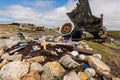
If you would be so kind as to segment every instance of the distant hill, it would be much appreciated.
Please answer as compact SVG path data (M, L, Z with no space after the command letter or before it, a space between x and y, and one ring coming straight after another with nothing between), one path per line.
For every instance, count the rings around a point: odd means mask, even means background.
M112 37L117 40L120 40L120 31L108 31L108 34Z

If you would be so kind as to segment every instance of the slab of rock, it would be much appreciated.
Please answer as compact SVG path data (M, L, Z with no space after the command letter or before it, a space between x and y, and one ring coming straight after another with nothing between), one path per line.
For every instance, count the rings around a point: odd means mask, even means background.
M44 71L42 75L42 80L62 80L63 76L65 72L65 69L57 62L50 62L46 63L43 67Z
M86 58L88 59L87 60L90 66L91 67L95 69L98 74L103 75L107 77L111 76L110 75L110 67L105 64L105 63L100 60L93 57L94 56L90 56Z
M40 80L41 78L38 71L31 71L26 75L24 76L22 80Z
M70 71L69 73L64 76L63 80L80 80L78 77L78 76L75 71Z
M42 65L36 62L32 63L31 64L30 69L31 71L36 70L34 71L42 72L43 70L43 69Z
M8 64L8 60L6 59L5 59L0 63L0 68L3 67L7 62Z
M83 71L90 77L90 78L94 76L95 76L96 72L93 68L88 68Z
M2 56L5 52L3 48L1 49L0 50L0 56Z
M10 48L15 45L19 42L20 42L20 41L19 37L14 36L12 37L11 37L7 39L1 39L0 42L0 48Z
M89 77L88 76L85 72L78 72L78 74L79 80L88 80Z
M20 42L20 38L16 36L12 36L14 37L10 37L10 39L6 39L4 43L5 43L8 48L10 48L15 45L19 42Z
M114 78L113 76L112 80L120 80L120 78Z
M26 60L26 61L31 62L44 62L45 60L44 56L36 56L38 57L34 57Z
M90 80L97 80L95 79L91 77L92 78L87 79Z
M16 61L12 61L14 62L10 62L2 67L0 71L0 77L4 80L19 80L25 75L28 73L30 65L30 63L26 62Z
M22 59L22 54L8 55L10 54L6 53L0 57L2 58L0 59L4 59L16 61L21 61Z
M69 55L66 55L62 57L59 61L63 66L67 68L71 68L76 64L78 63L74 61Z

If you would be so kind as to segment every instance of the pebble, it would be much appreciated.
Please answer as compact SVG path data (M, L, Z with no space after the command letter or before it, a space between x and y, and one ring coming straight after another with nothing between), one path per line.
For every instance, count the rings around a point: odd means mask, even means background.
M79 60L85 61L87 56L83 54L80 54L78 57Z
M96 76L95 75L96 73L95 69L91 68L88 68L84 70L85 73L90 77Z
M72 54L74 56L78 56L79 55L78 51L73 51L69 54Z
M97 58L95 59L100 59L101 61L102 57L100 54L94 54L93 57Z

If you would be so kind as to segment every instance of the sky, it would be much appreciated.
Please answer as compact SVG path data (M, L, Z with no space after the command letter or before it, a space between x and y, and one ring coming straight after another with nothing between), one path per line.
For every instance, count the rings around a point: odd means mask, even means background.
M55 27L59 27L63 25L65 23L70 22L72 23L66 14L68 12L72 11L76 6L76 4L77 0L0 0L0 23L9 23L13 22L26 23L30 23L42 26L45 26L51 28ZM100 17L100 14L104 14L104 26L109 30L120 30L120 8L119 10L120 4L120 0L89 0L90 5L93 15Z

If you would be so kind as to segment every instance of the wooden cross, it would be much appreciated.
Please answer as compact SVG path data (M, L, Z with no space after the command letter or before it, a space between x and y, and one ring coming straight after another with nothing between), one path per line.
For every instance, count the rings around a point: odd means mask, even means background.
M43 46L43 49L46 50L46 46L47 44L46 40L44 40L41 42L41 46Z

